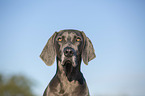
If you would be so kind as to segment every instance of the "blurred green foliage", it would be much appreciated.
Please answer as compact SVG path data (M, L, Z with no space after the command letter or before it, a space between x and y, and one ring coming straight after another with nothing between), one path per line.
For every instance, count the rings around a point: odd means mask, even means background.
M4 77L1 73L0 75L0 96L34 96L33 92L32 91L32 86L34 86L34 83L30 80L24 76L20 75L14 75L8 78L4 78Z

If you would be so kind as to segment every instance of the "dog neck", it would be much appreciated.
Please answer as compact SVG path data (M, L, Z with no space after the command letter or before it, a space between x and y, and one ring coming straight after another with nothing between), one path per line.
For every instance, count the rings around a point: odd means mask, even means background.
M69 81L69 82L73 81L77 81L81 84L82 84L84 80L82 80L83 75L82 74L80 71L80 69L81 63L81 57L80 60L77 61L80 61L80 62L77 62L77 66L76 67L70 66L68 66L73 68L69 68L67 69L68 71L66 71L66 69L67 67L62 66L61 63L60 59L58 57L56 58L57 60L57 68L56 77L57 75L61 82L63 80L64 81ZM70 69L72 71L69 72Z

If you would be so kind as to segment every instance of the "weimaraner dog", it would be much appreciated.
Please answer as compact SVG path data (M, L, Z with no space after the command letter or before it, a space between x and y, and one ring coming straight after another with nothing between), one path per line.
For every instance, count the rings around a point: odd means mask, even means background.
M93 46L90 40L84 33L84 32L77 30L62 30L58 32L55 32L48 41L43 50L40 56L43 61L49 66L53 64L56 57L57 65L57 70L55 75L47 87L43 95L44 96L89 96L89 91L84 77L80 70L81 63L82 59L87 66L88 64L88 62L96 57L95 54Z

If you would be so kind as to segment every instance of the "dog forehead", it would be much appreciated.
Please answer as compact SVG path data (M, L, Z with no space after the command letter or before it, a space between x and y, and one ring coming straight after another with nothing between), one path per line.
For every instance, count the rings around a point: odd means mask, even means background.
M77 35L76 33L72 32L65 32L61 35L64 36L66 38L71 38Z
M72 38L76 36L81 36L80 32L78 31L74 31L70 30L66 31L67 30L59 32L58 36L62 36L66 38Z

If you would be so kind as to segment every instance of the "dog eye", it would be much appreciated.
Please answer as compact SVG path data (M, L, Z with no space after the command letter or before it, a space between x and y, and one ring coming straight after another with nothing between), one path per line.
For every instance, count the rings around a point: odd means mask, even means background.
M58 42L59 40L61 43L62 39L63 38L58 38Z
M79 37L78 36L76 40L77 42L81 41L81 38Z

